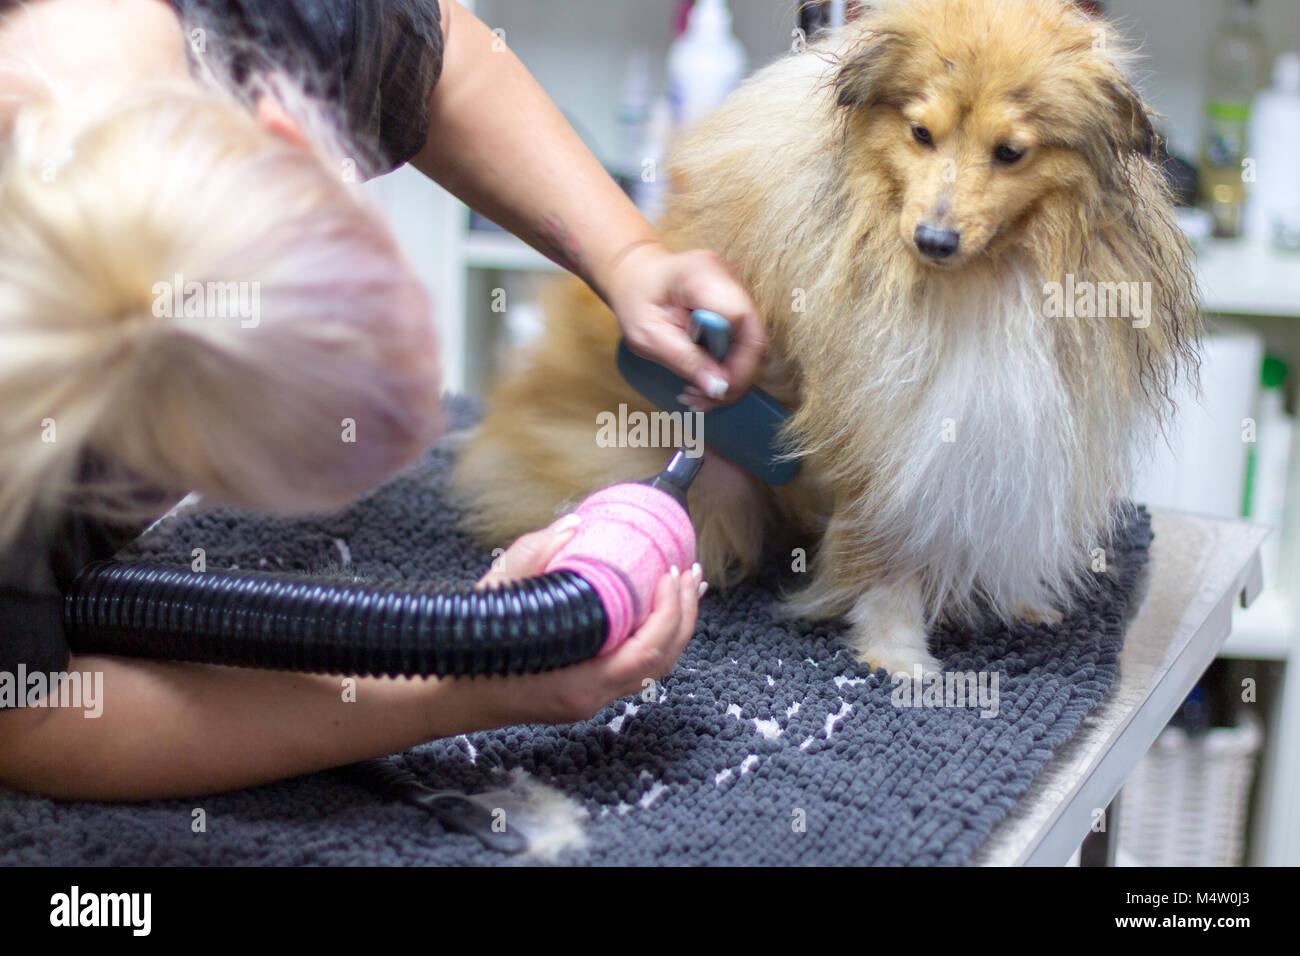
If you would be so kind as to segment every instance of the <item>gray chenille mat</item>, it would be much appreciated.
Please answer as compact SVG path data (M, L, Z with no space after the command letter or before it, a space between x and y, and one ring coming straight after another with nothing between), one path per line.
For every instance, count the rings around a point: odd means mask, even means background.
M450 832L419 808L382 800L353 780L332 771L216 797L128 805L66 804L0 790L0 864L124 865L153 864L375 865L565 863L588 864L961 864L1017 802L1057 747L1069 738L1110 686L1152 535L1147 514L1130 510L1109 556L1112 574L1103 575L1059 626L987 626L935 633L931 645L946 670L998 676L996 714L978 706L897 707L894 681L857 664L837 639L838 625L783 620L773 594L793 576L775 556L758 583L705 598L696 635L654 704L634 698L617 701L586 723L559 727L519 727L435 741L393 759L431 787L484 795L485 807L509 806L505 819L529 823L533 852L513 856L488 848L474 836ZM490 557L454 528L455 510L443 493L454 440L434 449L423 462L341 515L307 520L269 520L231 511L186 512L162 523L132 548L133 555L188 564L192 547L206 548L208 567L279 568L411 581L474 581ZM475 413L471 403L453 400L450 420L464 426ZM195 810L202 809L206 830L194 833Z

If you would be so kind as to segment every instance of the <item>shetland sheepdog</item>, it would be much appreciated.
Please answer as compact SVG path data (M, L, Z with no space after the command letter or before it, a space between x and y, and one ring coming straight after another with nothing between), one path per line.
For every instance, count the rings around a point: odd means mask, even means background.
M757 383L793 411L784 437L803 463L795 481L771 488L709 452L689 500L707 580L725 586L753 573L764 547L805 547L813 557L786 606L813 619L842 617L858 659L892 671L937 670L926 632L938 620L961 621L984 615L1052 623L1100 568L1132 468L1134 448L1159 440L1179 377L1197 380L1200 321L1193 264L1155 158L1156 139L1147 108L1127 76L1128 56L1110 25L1063 0L886 0L870 4L853 24L761 69L671 151L672 196L660 227L671 248L708 248L727 260L758 303L771 345ZM600 448L595 439L600 413L652 409L620 378L613 357L620 333L612 315L580 282L568 280L550 292L548 329L505 376L458 464L454 480L472 529L494 545L539 526L596 488L656 473L667 458L662 448Z

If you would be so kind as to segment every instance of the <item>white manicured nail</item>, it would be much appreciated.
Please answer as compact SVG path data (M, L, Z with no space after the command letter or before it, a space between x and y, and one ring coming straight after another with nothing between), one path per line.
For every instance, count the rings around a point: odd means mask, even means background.
M700 583L698 587L697 592L698 597L702 598L706 593L708 591L709 585L707 581L705 581Z
M692 565L691 571L693 576L698 584L702 579L702 566L698 561Z
M709 397L716 400L723 398L726 394L729 386L725 380L718 376L710 375L707 381L707 387L706 391Z
M574 529L580 524L581 520L580 516L575 513L569 513L556 520L549 528L549 532L553 535L559 535Z

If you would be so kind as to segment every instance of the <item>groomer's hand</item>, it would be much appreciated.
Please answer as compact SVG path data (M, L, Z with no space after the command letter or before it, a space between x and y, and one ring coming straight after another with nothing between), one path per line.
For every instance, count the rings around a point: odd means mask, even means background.
M706 249L674 254L661 243L649 242L634 247L619 259L606 286L607 301L615 313L630 348L639 355L665 365L694 385L687 393L693 400L690 404L703 410L741 398L752 384L768 343L754 303L720 257ZM708 308L731 321L733 343L722 367L703 349L690 342L687 331L691 311Z
M707 588L696 565L694 569L683 569L676 577L667 573L658 583L652 613L637 632L611 653L569 667L540 674L490 678L481 683L485 694L491 695L490 710L499 726L527 723L563 724L589 719L612 700L641 692L651 683L671 671L694 632L699 599ZM493 569L478 582L479 588L495 586L539 574L578 529L577 515L568 515L543 530L522 536L494 562Z
M615 312L629 345L639 354L667 366L693 384L705 406L714 404L707 395L734 402L752 385L766 344L754 303L717 256L699 251L673 255L652 225L613 180L508 46L482 21L457 3L442 3L445 42L442 73L431 95L429 124L424 147L411 163L464 201L588 283ZM722 367L689 342L685 331L691 310L709 309L731 320L733 347Z

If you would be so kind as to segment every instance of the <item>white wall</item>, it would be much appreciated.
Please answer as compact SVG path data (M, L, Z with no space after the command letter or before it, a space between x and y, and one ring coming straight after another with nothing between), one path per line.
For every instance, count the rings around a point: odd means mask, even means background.
M456 392L465 388L465 279L460 244L466 217L465 207L440 187L409 166L366 183L366 191L388 220L403 251L422 281L428 293L440 349L443 387Z

